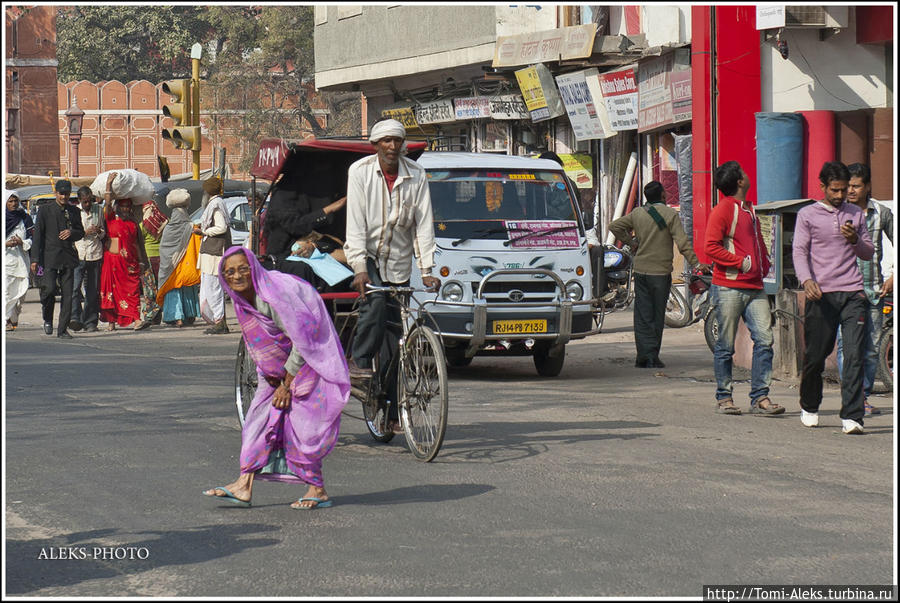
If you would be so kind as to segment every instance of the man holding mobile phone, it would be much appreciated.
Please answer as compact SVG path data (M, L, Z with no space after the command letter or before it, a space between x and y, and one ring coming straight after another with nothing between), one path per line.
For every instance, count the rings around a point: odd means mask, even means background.
M842 404L840 414L843 432L848 434L863 433L864 401L863 362L868 315L868 302L856 259L871 260L874 250L862 210L851 203L846 203L850 174L846 166L838 162L825 162L819 176L825 200L803 207L797 215L792 254L795 270L806 295L804 318L805 349L800 388L801 420L805 427L818 426L818 410L822 400L822 374L826 358L834 348L838 327L842 330L844 353L841 382Z

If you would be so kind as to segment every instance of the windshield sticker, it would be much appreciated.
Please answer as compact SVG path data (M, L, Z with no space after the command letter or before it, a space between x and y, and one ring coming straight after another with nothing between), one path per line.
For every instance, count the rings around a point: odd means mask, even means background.
M536 178L535 174L509 174L509 180L535 180Z
M503 196L503 185L499 182L485 182L485 198L487 210L492 213L500 209Z
M564 190L565 188L565 184L561 182L557 182L555 186L556 186L557 189Z
M505 224L510 234L508 245L513 248L570 248L579 246L577 224L573 221L506 221Z
M447 229L447 227L445 223L442 222L438 224L437 227L439 230L443 231Z

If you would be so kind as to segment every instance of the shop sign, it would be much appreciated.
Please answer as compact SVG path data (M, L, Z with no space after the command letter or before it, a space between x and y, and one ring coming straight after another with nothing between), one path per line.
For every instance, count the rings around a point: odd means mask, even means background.
M485 122L485 134L484 136L482 150L487 151L506 151L508 147L508 125L504 123L491 122Z
M492 63L492 67L505 67L590 57L592 53L597 29L596 23L581 25L508 36L498 36L495 47L495 55Z
M479 97L473 97L457 98L453 100L456 118L458 120L490 118L491 114L490 99L486 97L477 96Z
M590 155L584 154L561 154L559 156L563 162L563 167L569 178L571 178L579 189L583 188L588 189L593 187L593 178L592 159Z
M785 5L756 6L756 30L777 28L781 28L785 26Z
M676 71L671 74L672 109L673 113L673 121L676 123L684 121L688 121L692 119L692 93L691 82L692 80L690 68L686 70Z
M490 117L495 120L509 120L528 119L530 116L522 96L515 94L509 95L502 95L490 97L489 104Z
M421 124L427 124L451 122L456 120L456 115L454 111L452 100L439 100L428 103L416 105L415 110L416 121Z
M544 64L538 64L515 72L524 100L533 122L545 121L559 116L565 113L564 107L554 84L549 70Z
M587 82L587 78L597 78L597 69L590 69L583 71L557 76L556 81L574 133L577 140L600 139L615 135L605 118L602 104L602 98L596 102Z
M606 106L607 112L611 127L614 131L620 131L638 129L638 89L634 66L619 70L605 73L598 75L599 84Z
M674 54L670 54L641 63L638 75L638 131L643 132L674 123L670 77L674 64Z
M384 109L381 114L383 118L396 120L402 123L407 130L418 128L419 126L414 112L412 106L408 106L406 107Z

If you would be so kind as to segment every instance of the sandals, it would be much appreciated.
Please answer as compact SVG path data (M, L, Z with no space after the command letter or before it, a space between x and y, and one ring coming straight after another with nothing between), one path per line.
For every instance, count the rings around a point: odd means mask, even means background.
M729 398L717 401L716 409L716 413L722 414L735 415L740 415L742 411L739 407L734 404L733 399Z
M751 403L750 414L775 415L781 414L785 412L785 407L771 401L767 396ZM764 402L766 406L762 406Z

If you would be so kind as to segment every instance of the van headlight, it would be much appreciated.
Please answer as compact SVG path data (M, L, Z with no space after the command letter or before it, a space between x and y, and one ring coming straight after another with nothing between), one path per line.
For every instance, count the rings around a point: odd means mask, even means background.
M442 286L441 295L442 300L450 302L460 302L463 298L463 287L459 282L451 281Z
M574 301L578 301L583 299L584 291L582 286L578 282L573 280L574 281L569 281L566 285L566 294L569 300Z

